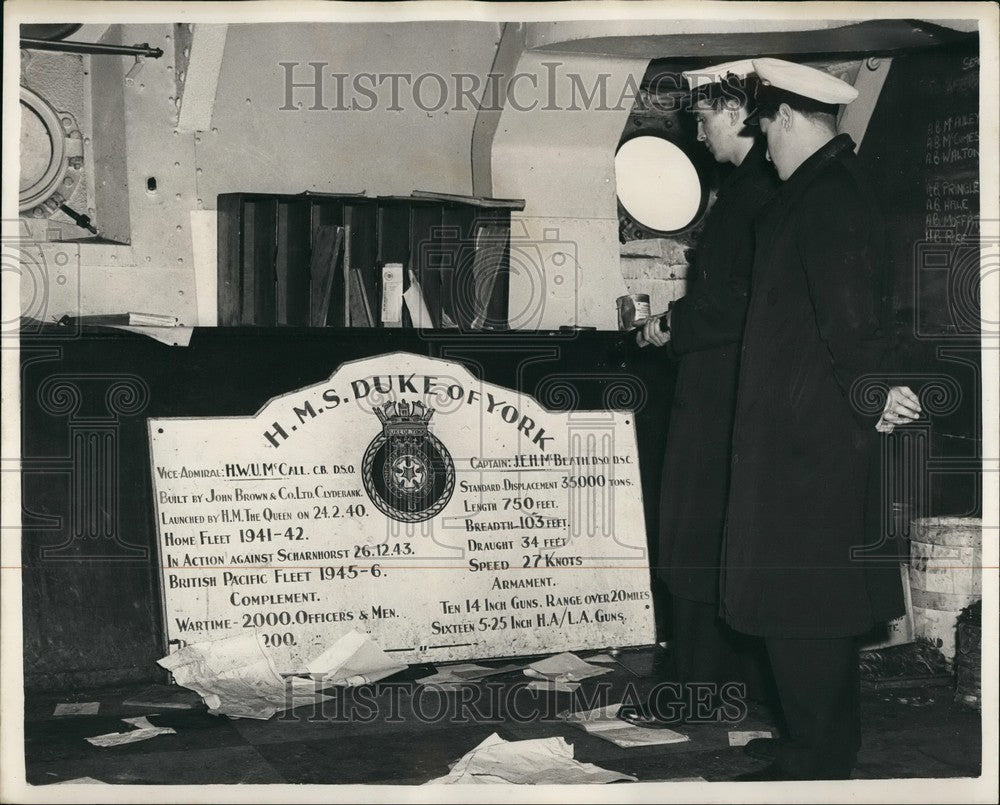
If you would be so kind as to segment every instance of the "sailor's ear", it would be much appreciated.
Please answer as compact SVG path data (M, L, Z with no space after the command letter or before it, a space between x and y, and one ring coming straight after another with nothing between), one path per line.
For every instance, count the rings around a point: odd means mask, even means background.
M794 121L794 112L790 106L786 103L781 103L778 108L773 118L775 123L785 129L791 128Z

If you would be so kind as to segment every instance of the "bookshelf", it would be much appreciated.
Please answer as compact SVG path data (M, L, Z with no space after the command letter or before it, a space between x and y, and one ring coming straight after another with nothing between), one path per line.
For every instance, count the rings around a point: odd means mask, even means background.
M371 196L347 194L309 194L293 195L234 193L218 195L218 301L220 326L409 327L468 330L507 330L510 213L524 209L524 200L496 199L415 191L411 196Z

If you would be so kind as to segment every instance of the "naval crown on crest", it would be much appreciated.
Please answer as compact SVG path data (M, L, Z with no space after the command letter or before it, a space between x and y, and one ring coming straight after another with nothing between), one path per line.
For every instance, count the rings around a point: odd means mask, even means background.
M366 450L362 462L362 474L365 490L376 507L388 517L401 522L419 522L430 519L442 511L451 498L455 483L454 463L447 448L429 429L429 422L435 410L419 402L390 401L372 409L382 424L382 430L373 439Z
M426 427L435 410L418 401L411 403L403 400L398 402L388 401L380 408L374 408L375 413L385 428L401 428L417 426Z

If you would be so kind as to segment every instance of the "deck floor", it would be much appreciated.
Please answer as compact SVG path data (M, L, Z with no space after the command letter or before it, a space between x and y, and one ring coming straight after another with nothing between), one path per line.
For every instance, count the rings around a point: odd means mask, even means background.
M448 773L449 765L495 731L506 741L561 736L573 745L576 759L636 776L642 782L700 777L710 782L727 780L765 765L730 745L730 730L776 730L776 722L766 705L751 703L746 718L738 723L705 723L683 728L690 741L662 746L623 749L562 722L556 714L587 704L619 701L626 689L649 691L654 650L640 649L621 653L613 673L586 681L576 694L542 693L525 689L523 675L498 676L463 693L443 693L395 679L360 691L334 690L334 699L318 707L304 706L263 721L213 716L201 707L185 710L123 705L141 686L29 696L25 703L25 752L27 781L36 786L87 777L113 784L354 783L415 785ZM866 691L863 698L864 743L855 775L859 779L974 777L980 775L980 713L955 703L949 686ZM90 745L85 737L131 729L119 719L147 714L154 725L174 727L176 732L129 745L101 748ZM53 716L56 703L101 702L97 715ZM428 674L430 669L410 668L410 679Z

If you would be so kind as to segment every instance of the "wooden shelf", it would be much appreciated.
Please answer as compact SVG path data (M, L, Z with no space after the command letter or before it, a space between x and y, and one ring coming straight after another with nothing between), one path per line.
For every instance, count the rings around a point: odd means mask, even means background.
M218 303L220 325L382 327L382 266L397 262L404 267L404 291L414 278L419 285L434 329L456 328L465 331L507 329L510 213L524 208L524 201L456 196L419 192L411 196L371 197L354 194L313 194L291 195L236 193L219 195ZM413 326L404 305L401 326Z

